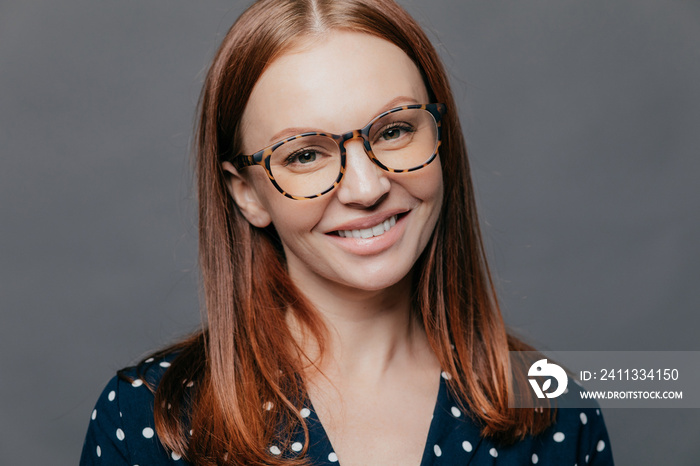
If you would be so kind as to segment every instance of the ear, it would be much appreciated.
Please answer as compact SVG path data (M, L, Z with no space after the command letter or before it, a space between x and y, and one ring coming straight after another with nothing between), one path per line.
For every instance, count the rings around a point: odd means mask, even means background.
M261 202L250 180L243 176L235 169L231 163L227 161L222 163L222 167L225 172L227 188L232 198L239 208L250 224L259 228L267 227L271 222L271 218L267 210Z

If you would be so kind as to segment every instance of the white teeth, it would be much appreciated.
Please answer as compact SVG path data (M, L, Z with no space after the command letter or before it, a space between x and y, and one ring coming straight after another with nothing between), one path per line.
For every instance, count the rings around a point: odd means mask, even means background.
M388 219L370 228L350 230L339 230L337 234L341 237L352 238L360 238L367 239L373 237L379 236L390 230L396 223L397 216L395 215Z

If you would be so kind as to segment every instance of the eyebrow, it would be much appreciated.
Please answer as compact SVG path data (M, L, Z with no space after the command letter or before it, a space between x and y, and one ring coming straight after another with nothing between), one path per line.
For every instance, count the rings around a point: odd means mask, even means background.
M274 134L268 142L271 144L286 138L299 134L309 132L327 132L317 128L309 127L288 127ZM369 121L373 118L390 109L403 105L409 105L418 103L414 98L406 96L397 96L381 107Z

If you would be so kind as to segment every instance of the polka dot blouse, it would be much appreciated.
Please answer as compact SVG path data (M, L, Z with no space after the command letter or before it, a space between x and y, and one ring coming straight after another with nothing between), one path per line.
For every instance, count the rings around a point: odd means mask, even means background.
M461 410L448 390L445 381L450 376L443 372L439 392L420 465L519 465L561 466L614 465L609 440L601 412L597 407L585 408L558 408L556 422L540 435L528 437L513 445L502 447L485 438L480 437L478 426ZM141 380L137 379L135 368L125 372L136 380L132 383L114 377L107 385L90 416L89 426L83 448L80 465L150 466L173 465L184 466L189 464L180 456L165 449L155 433L153 414L153 396ZM308 405L300 411L309 428L310 442L307 455L313 465L339 465L339 460L312 406ZM292 457L302 450L304 439L301 433L284 452L282 445L269 445L270 455ZM164 360L153 364L146 374L147 379L157 382L169 365L168 361ZM566 404L566 398L575 395L573 390L559 398L561 406ZM570 382L569 387L579 387Z

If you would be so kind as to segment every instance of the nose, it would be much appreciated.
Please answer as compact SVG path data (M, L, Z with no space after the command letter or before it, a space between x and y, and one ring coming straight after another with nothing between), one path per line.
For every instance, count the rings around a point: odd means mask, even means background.
M386 172L373 163L365 151L362 139L357 138L346 141L344 146L346 154L345 174L338 188L337 199L344 204L362 207L371 207L377 204L384 198L391 188L391 184Z

